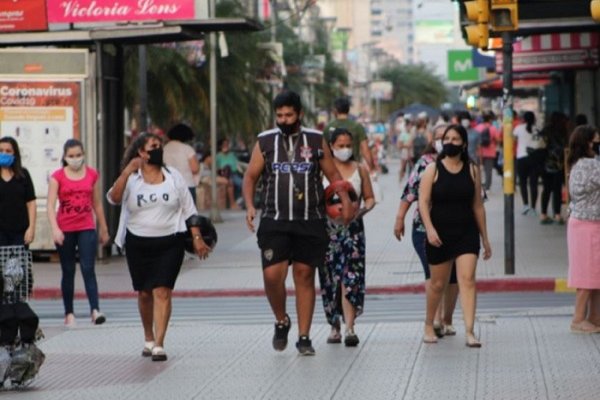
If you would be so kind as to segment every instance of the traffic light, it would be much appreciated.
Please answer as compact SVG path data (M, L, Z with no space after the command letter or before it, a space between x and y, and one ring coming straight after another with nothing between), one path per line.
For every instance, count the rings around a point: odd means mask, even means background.
M593 19L598 22L600 22L600 0L592 0L590 4L590 10L592 18Z
M507 31L514 31L518 30L518 0L491 0L490 19L492 30L496 32Z
M490 5L488 0L474 0L461 3L462 13L467 21L474 22L474 24L467 22L467 24L463 26L463 35L468 44L480 48L487 48L489 36L489 29L488 25L490 16Z

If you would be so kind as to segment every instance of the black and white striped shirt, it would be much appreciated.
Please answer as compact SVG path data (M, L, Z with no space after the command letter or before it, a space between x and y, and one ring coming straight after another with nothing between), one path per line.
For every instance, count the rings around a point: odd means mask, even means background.
M265 167L262 174L263 184L263 204L261 218L268 218L276 220L312 220L325 218L323 188L321 178L320 160L323 156L323 137L320 131L301 127L300 132L294 135L285 135L278 129L267 130L258 135L259 147L265 161Z

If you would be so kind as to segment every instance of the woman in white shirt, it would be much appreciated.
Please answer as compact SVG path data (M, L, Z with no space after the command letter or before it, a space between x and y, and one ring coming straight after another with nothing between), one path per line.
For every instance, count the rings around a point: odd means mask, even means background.
M197 212L187 186L180 173L174 168L167 168L163 162L163 149L161 139L156 134L144 133L134 140L127 150L122 162L122 172L106 195L110 204L121 204L121 214L115 244L126 249L126 258L134 290L138 291L138 306L144 330L145 341L142 356L151 357L153 361L165 361L167 357L163 344L171 312L171 296L184 256L184 242L187 229L184 221ZM191 227L194 249L197 255L203 258L208 256L210 249L202 239L199 228Z
M516 154L517 164L517 171L519 183L519 187L523 203L522 215L532 214L535 215L535 211L538 194L538 183L541 170L543 163L543 141L539 136L535 124L536 121L534 112L526 111L523 116L525 123L518 125L515 129L513 134L517 140L517 150Z
M184 124L180 123L173 126L167 133L169 140L164 146L164 161L167 165L175 167L181 174L189 189L189 190L196 205L196 194L197 178L199 181L200 165L193 147L187 143L194 139L194 134L191 128Z

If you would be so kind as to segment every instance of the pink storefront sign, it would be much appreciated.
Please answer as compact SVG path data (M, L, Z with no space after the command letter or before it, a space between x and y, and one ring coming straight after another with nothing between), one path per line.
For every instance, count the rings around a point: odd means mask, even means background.
M194 0L68 0L47 0L48 23L110 22L145 21L162 20L183 20L195 18Z

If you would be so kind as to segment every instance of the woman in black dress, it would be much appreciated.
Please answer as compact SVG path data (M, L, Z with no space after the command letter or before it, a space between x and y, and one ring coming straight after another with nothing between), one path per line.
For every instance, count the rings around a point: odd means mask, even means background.
M467 131L461 125L449 125L442 138L443 150L438 159L427 167L422 177L419 192L419 208L427 235L426 251L431 273L431 281L427 288L427 302L425 326L423 341L427 343L437 343L433 327L434 316L450 274L453 261L456 263L460 297L465 325L467 347L482 347L474 333L474 325L476 302L475 271L480 248L480 236L484 250L483 257L485 261L492 256L487 233L485 214L481 192L481 180L478 168L469 160Z

